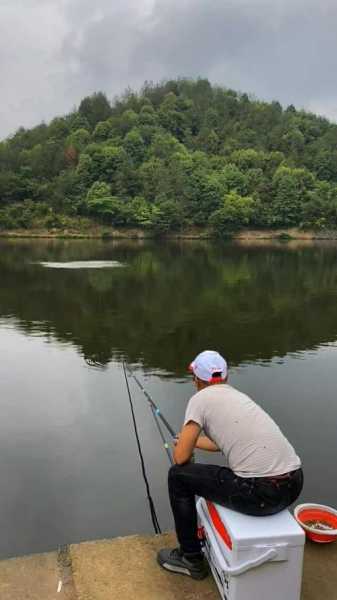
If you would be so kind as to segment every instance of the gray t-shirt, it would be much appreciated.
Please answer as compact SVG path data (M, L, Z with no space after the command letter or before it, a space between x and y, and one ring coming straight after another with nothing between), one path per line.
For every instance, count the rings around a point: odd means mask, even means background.
M301 462L293 448L271 417L249 397L227 384L209 386L198 392L191 398L186 409L185 424L191 421L196 422L223 453L226 466L242 477L251 477L274 476L283 474L301 467Z

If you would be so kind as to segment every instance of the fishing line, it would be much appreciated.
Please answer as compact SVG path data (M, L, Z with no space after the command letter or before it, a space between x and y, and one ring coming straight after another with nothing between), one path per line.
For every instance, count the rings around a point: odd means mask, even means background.
M155 533L156 534L161 533L161 530L156 512L155 507L153 500L151 496L150 488L146 472L145 464L142 451L134 410L132 399L126 372L125 364L123 360L123 370L126 383L132 417L139 455L143 477L146 489L147 497L149 504L151 517Z

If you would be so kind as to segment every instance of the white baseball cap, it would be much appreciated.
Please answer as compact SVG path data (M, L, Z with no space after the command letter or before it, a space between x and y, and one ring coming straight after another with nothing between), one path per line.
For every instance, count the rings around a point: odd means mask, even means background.
M216 383L220 381L224 381L226 379L228 372L227 362L218 352L210 350L206 350L197 355L197 357L193 360L189 366L189 370L193 372L200 380L209 382L210 383ZM217 376L213 377L215 373Z

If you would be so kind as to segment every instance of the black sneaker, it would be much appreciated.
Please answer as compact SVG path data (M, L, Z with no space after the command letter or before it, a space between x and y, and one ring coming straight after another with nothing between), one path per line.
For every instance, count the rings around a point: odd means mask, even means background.
M158 552L157 559L160 566L169 571L189 576L198 580L204 579L208 574L208 567L206 561L202 555L197 555L196 558L187 558L178 547L171 550L167 549L163 549Z

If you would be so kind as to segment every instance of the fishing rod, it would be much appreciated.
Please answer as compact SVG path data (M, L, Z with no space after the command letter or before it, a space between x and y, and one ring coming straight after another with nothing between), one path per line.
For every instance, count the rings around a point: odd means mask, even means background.
M133 372L130 367L130 366L126 364L126 368L128 372L129 376L133 378L138 386L145 396L150 406L153 415L165 449L169 460L172 466L174 463L169 445L166 441L161 428L158 418L162 421L172 438L177 440L178 436L177 434L168 422L150 395ZM194 462L194 452L191 458L191 462Z
M126 368L130 376L134 379L136 383L147 399L148 403L149 403L151 408L154 413L162 422L165 426L167 430L172 437L172 438L176 438L178 436L174 430L163 415L158 407L149 394L145 389L137 377L133 372L129 366L130 365L126 365Z
M146 489L147 497L149 503L150 513L154 530L156 534L161 533L161 529L156 512L154 502L152 498L143 455L136 419L131 393L127 376L132 377L146 398L150 407L153 416L165 450L172 466L174 463L170 449L170 445L167 443L159 420L164 424L172 438L177 438L176 433L163 415L158 407L129 366L123 360L122 364L129 400L131 411L134 429L143 477Z
M165 438L159 419L160 419L165 426L170 435L174 438L176 438L176 433L162 414L160 410L149 394L145 389L139 380L128 365L125 366L128 371L129 376L133 378L138 386L145 396L147 400L149 405L155 422L157 427L158 431L163 443L163 447L167 455L169 461L172 466L174 463L172 453L170 447Z

